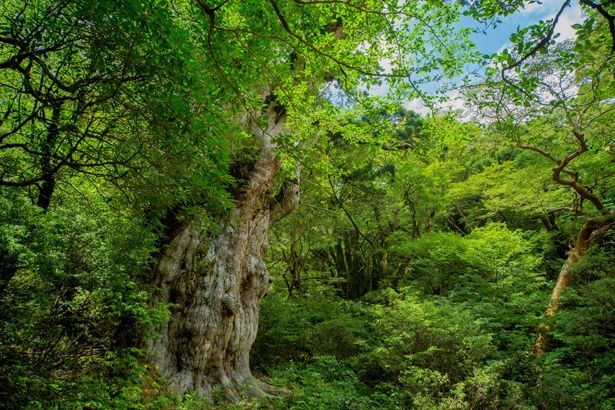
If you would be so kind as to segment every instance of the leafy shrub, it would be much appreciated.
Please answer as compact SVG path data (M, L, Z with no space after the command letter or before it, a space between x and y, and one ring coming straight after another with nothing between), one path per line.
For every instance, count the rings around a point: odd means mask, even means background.
M340 359L356 355L362 348L359 342L364 337L367 330L361 304L316 296L300 299L286 300L281 293L272 292L270 296L264 299L261 305L261 317L257 339L252 349L252 364L262 370L266 365L277 364L288 360L303 361L311 361L315 356L324 355L334 356Z
M99 408L118 407L111 404L125 396L132 401L138 390L143 370L143 354L137 350L138 340L166 318L166 309L152 310L148 305L149 296L142 280L150 269L153 246L153 233L142 221L96 197L64 201L58 194L58 207L46 214L24 201L2 199L0 210L0 240L15 262L15 271L0 292L3 307L0 325L0 392L8 407L61 408L76 406Z

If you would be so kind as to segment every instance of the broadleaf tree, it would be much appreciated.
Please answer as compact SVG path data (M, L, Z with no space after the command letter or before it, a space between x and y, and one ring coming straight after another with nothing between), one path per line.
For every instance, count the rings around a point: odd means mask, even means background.
M613 192L610 147L612 142L608 124L612 122L614 109L611 98L613 94L613 59L606 40L611 20L595 22L593 14L585 23L589 26L577 25L578 39L573 43L569 41L557 44L550 38L537 48L529 48L528 33L522 33L517 37L516 54L505 52L495 58L495 64L489 71L492 76L486 86L472 97L482 99L476 104L482 107L485 117L494 121L493 125L520 149L529 151L542 157L546 165L543 170L560 189L569 192L569 205L560 207L557 211L570 213L581 221L581 227L576 231L545 312L545 322L539 327L534 352L541 355L546 349L548 332L559 309L562 292L571 284L574 266L611 227L615 218L612 197ZM595 24L597 31L587 29Z

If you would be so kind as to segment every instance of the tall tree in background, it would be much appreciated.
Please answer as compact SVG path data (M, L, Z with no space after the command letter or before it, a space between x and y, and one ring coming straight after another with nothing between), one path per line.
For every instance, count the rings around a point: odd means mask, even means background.
M469 48L464 29L462 35L445 40L445 28L454 25L459 16L457 3L412 2L399 5L398 1L350 2L271 1L255 2L226 1L217 4L199 0L185 8L186 19L193 21L196 39L201 41L211 69L206 75L234 99L234 114L222 119L234 125L242 136L243 150L237 150L231 170L237 182L232 193L235 205L229 216L218 221L219 229L212 233L204 232L197 218L188 218L170 225L168 242L158 261L154 277L159 289L153 302L173 304L170 322L161 331L161 337L151 341L152 360L177 391L194 390L208 397L214 387L221 386L233 400L244 388L252 395L263 395L272 389L253 378L249 365L249 352L257 331L259 304L271 280L263 260L268 247L268 227L290 212L300 199L299 171L301 162L309 161L309 148L335 128L336 108L321 95L328 83L351 93L358 84L368 87L388 77L410 96L416 96L419 83L458 73ZM386 61L390 69L380 67Z
M614 88L612 73L614 68L609 44L611 21L597 21L591 16L581 25L576 26L578 38L574 44L569 42L553 45L550 36L542 46L551 45L547 52L542 48L532 49L527 44L526 31L515 37L517 51L530 50L518 55L506 51L495 59L501 65L491 69L495 83L490 84L491 90L481 95L483 107L494 116L495 125L506 132L519 148L536 153L551 163L550 174L554 182L571 193L571 206L558 210L569 212L582 223L573 240L565 262L560 271L545 313L545 323L540 324L534 348L534 354L542 354L547 346L547 337L559 308L562 293L571 283L575 265L610 228L615 220L615 210L613 206L612 161L609 125L615 112L612 99Z

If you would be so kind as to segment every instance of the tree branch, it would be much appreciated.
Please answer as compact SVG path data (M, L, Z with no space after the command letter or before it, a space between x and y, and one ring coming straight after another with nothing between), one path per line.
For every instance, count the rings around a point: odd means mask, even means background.
M342 210L349 220L358 234L363 238L373 247L375 247L375 245L370 238L365 235L360 229L352 216L344 206L343 201L339 198L337 194L333 183L329 175L328 180L329 184L332 190L332 195L333 193L334 198L338 205Z
M615 16L610 14L601 4L594 2L590 0L580 0L580 3L594 9L601 15L605 18L608 24L610 34L612 40L611 53L615 53Z
M270 203L270 225L280 220L290 214L294 208L298 205L300 198L300 181L298 177L297 178L284 184L279 195Z
M555 158L552 154L542 148L531 145L521 143L517 145L519 148L536 152L549 159L554 162L559 163L559 160Z
M542 48L548 45L552 38L554 33L555 28L562 14L566 7L570 6L570 0L566 0L562 5L560 9L554 18L550 28L546 35L531 49L524 55L519 59L510 65L501 70L501 74L503 79L505 79L505 72L518 67Z

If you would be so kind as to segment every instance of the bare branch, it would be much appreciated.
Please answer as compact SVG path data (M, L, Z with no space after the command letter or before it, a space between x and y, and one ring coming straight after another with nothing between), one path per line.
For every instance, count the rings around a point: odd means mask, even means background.
M539 147L531 145L521 143L517 146L522 149L529 150L536 152L549 159L554 162L559 163L559 160L552 155L552 154L545 150Z

